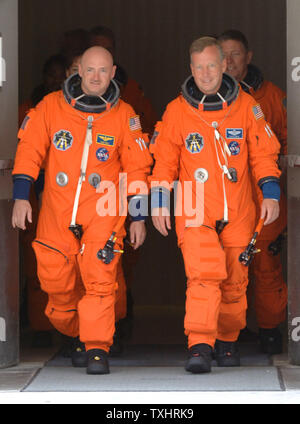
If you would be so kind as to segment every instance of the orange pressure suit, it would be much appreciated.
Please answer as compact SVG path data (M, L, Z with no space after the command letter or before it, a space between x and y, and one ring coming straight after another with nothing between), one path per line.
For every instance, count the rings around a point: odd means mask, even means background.
M114 231L116 239L115 249L120 250L125 233L124 225L120 226L120 215L123 221L128 213L124 206L123 191L131 196L137 194L130 191L130 183L137 180L144 183L139 195L144 196L146 177L149 172L152 161L142 134L138 118L131 107L119 99L119 88L113 80L104 96L105 102L96 97L84 95L80 89L80 77L76 74L65 81L63 90L48 95L27 116L26 121L19 133L20 140L17 151L13 173L14 180L25 178L35 180L45 159L45 184L36 237L33 244L37 259L39 277L42 289L48 293L48 302L45 312L54 326L62 333L74 337L79 336L86 345L87 350L96 348L108 351L113 339L115 318L114 307L115 301L117 264L120 257L119 252L108 265L96 257ZM74 216L75 195L78 191L82 165L84 144L88 133L93 135L88 151L86 174L82 181L76 217L76 225L81 225L83 233L79 241L69 228ZM121 183L125 189L119 190L119 173L123 175ZM126 175L127 184L123 183Z
M268 249L270 243L275 241L280 234L284 231L287 225L287 203L284 188L281 190L280 205L280 215L278 219L268 226L264 226L257 240L256 247L261 250L260 254L255 256L250 269L255 278L255 305L257 321L260 328L275 328L285 320L287 301L287 287L283 277L282 266L280 254L274 255ZM266 119L271 125L281 145L280 155L287 155L287 122L286 109L284 103L287 95L278 87L269 81L264 80L262 75L259 69L253 65L248 65L248 72L245 78L241 83L243 89L251 94L260 105L264 113ZM258 218L260 208L259 199L255 196Z
M266 132L267 124L259 107L252 97L242 91L233 78L224 73L220 90L221 98L217 96L205 96L197 88L192 77L188 78L182 88L182 94L168 105L162 120L157 126L157 135L152 140L150 149L154 154L155 164L153 173L150 177L152 197L152 208L157 207L155 200L158 192L161 197L159 207L164 206L168 184L178 179L182 190L177 196L175 215L178 242L183 254L187 277L186 308L184 323L185 333L188 337L188 347L205 342L213 347L216 339L233 342L237 340L240 330L246 326L245 315L247 306L246 293L248 278L248 269L239 262L239 256L249 242L255 226L255 205L252 199L251 172L259 186L268 181L279 181L280 172L276 163L279 147L279 143L274 135ZM198 217L187 210L190 203L198 213ZM233 178L229 179L228 172Z

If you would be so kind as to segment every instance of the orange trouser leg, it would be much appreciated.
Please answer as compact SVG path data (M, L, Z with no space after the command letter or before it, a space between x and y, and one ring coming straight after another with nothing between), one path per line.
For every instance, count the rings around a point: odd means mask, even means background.
M258 247L262 251L255 256L251 268L251 272L253 273L255 280L255 306L258 326L262 328L275 328L286 319L287 293L287 287L284 281L283 277L281 259L280 255L273 256L268 251L268 247L271 241L263 240L258 240L256 244L257 249Z
M117 283L116 282L118 262L121 256L118 253L110 264L105 264L100 260L98 260L96 255L102 243L96 242L87 242L82 254L78 253L78 261L86 293L79 302L78 307L80 331L80 338L85 344L87 350L97 348L108 351L113 342L113 337L115 330L115 304ZM117 245L116 249L121 247Z
M40 283L37 274L37 267L35 254L32 246L32 242L36 235L36 228L39 210L38 202L32 185L30 193L30 203L32 207L32 223L27 223L26 230L20 231L20 237L19 237L22 256L21 270L25 278L27 294L27 310L30 326L35 331L46 331L53 330L53 327L44 312L47 302L47 294L41 290Z
M247 300L246 293L248 281L248 268L242 265L239 261L239 254L246 249L243 247L224 247L224 251L226 256L226 267L228 276L221 284L221 289L222 295L218 320L218 330L217 339L224 341L236 341L238 338L240 330L246 326L246 318Z
M63 334L73 337L79 336L79 325L77 309L78 301L82 297L83 291L80 278L79 269L77 264L76 255L71 255L64 252L57 246L43 240L44 245L34 242L33 245L37 259L37 266L38 276L41 284L41 288L48 294L48 302L45 312L48 317L55 328Z
M47 302L47 294L41 290L40 282L37 275L37 269L36 258L31 244L35 236L35 232L30 227L20 234L20 246L22 250L22 268L25 279L27 294L27 310L30 326L35 331L46 331L53 330L53 327L44 312Z
M184 260L187 279L186 302L186 311L184 321L185 334L188 336L188 347L201 343L205 343L214 346L215 341L217 334L217 328L221 297L220 283L227 277L226 268L225 255L218 238L216 232L205 227L198 228L186 228L184 234L183 242L181 248Z

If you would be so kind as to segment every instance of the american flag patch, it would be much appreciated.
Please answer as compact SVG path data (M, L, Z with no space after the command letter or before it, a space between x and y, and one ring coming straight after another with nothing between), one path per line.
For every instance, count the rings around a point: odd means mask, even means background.
M24 119L22 123L20 128L23 130L25 130L26 125L30 118L28 115L24 118Z
M131 131L140 130L141 130L141 126L139 116L136 116L129 119L129 126Z
M256 105L252 107L252 108L254 115L255 119L258 120L264 118L264 115L262 110L259 104Z

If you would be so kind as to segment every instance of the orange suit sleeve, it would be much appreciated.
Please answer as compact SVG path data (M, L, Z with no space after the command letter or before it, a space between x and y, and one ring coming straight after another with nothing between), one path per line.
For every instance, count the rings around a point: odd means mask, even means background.
M182 142L178 129L180 118L180 112L175 100L168 105L166 110L163 115L162 120L157 123L156 127L156 131L152 137L150 150L154 156L155 164L152 175L149 177L152 187L159 186L168 188L168 185L171 184L178 179L179 161Z
M148 183L147 178L150 173L152 162L153 162L148 147L149 142L147 134L143 133L140 124L139 117L128 104L125 116L123 132L123 141L120 148L120 158L122 166L122 171L127 175L128 195L129 196L137 194L135 190L136 187L135 182L140 182L145 183L140 185L145 187L145 193L140 194L147 194L148 188Z
M248 109L248 118L247 137L249 157L249 162L255 182L260 186L265 182L270 181L279 181L279 179L281 172L278 167L277 163L280 150L280 144L269 123L265 119L260 105L251 99Z
M36 180L42 167L50 145L50 141L48 129L46 122L47 106L47 101L43 100L35 108L30 110L23 121L18 134L19 141L16 153L13 172L12 173L13 175L20 174L28 175L34 180Z

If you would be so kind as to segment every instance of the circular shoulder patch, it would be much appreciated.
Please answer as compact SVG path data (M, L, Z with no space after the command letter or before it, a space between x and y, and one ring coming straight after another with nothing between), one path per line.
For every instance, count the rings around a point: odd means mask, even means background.
M185 141L186 149L191 153L200 153L204 145L204 138L198 133L190 133L187 137Z
M57 150L64 151L65 151L71 147L73 142L73 137L71 133L69 131L65 130L60 130L54 134L53 141L53 143Z
M109 157L109 153L107 149L105 148L98 148L96 152L96 156L98 160L103 162L107 161Z

